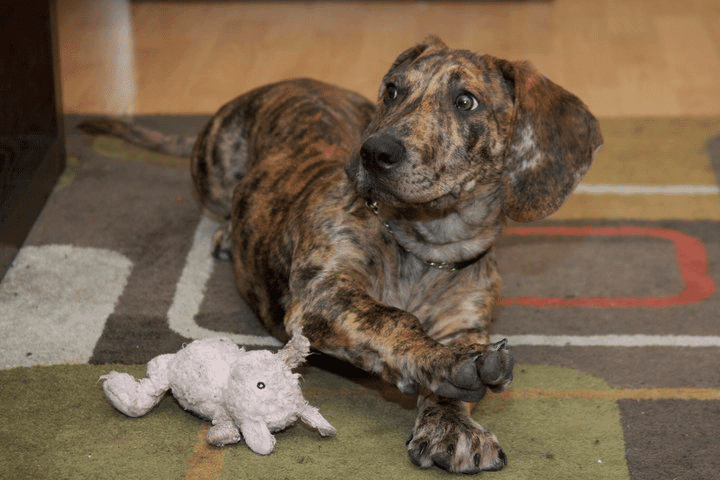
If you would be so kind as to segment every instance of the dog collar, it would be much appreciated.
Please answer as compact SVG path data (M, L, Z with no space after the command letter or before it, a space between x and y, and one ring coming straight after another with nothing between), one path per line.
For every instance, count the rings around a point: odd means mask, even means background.
M424 259L409 251L399 243L398 244L401 248L407 252L415 256L428 266L438 269L452 271L456 271L461 270L479 261L488 253L489 249L484 250L478 255L472 258L458 262L437 262ZM372 199L366 199L365 205L373 214L378 215L379 213L379 208L376 200ZM384 226L392 236L393 233L389 222L384 222Z

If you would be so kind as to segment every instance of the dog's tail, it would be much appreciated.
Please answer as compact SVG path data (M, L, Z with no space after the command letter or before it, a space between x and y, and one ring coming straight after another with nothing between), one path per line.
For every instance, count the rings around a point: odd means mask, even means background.
M100 116L91 118L77 125L78 129L92 136L104 135L116 137L139 147L164 154L182 157L190 157L197 137L170 134L166 134L117 119L109 117Z

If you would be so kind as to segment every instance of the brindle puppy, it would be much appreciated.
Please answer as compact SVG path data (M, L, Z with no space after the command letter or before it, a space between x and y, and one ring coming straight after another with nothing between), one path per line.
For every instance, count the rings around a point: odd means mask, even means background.
M512 381L512 357L504 342L490 345L488 333L492 309L501 287L492 246L507 220L530 221L554 212L582 178L602 141L597 122L578 98L538 74L527 63L514 63L462 50L452 50L433 37L399 55L382 82L377 110L356 95L308 80L276 84L249 93L222 108L201 135L193 151L193 178L203 203L221 215L226 214L228 186L237 182L232 203L230 243L239 291L272 333L283 339L298 325L316 348L382 376L407 393L418 392L418 417L407 447L412 462L425 468L436 465L453 472L471 473L502 468L508 461L496 438L470 417L470 411L488 387L500 391Z

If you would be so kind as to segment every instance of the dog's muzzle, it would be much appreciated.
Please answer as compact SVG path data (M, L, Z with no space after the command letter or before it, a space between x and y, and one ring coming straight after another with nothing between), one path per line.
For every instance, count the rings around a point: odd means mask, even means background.
M360 151L360 155L363 167L369 171L377 173L386 173L398 166L405 158L406 154L406 150L403 144L395 138L387 134L371 135L362 145Z

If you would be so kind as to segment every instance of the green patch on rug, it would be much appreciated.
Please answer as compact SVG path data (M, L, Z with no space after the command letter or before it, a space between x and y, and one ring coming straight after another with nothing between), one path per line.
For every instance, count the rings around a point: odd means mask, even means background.
M573 395L612 389L603 379L569 368L539 365L518 365L515 370L515 381L512 392L518 395L497 396L490 394L479 405L474 415L476 420L495 433L510 459L509 465L497 475L497 480L512 479L575 479L584 478L596 480L605 479L629 479L619 408L615 400L600 398L578 398ZM540 395L524 398L523 391L538 389ZM553 394L558 391L573 391L571 398Z
M115 411L104 398L98 377L114 368L142 378L145 366L76 365L22 368L0 371L0 441L4 447L0 456L0 470L10 478L59 479L162 479L187 478L198 439L198 432L208 424L181 409L169 395L147 416L133 420ZM242 443L225 449L219 460L223 478L281 479L285 478L344 479L363 478L432 478L449 476L440 469L420 470L410 463L404 446L416 416L411 404L390 388L378 390L316 368L304 369L302 385L306 396L339 431L337 438L323 440L316 432L299 424L277 435L276 451L266 458L252 453ZM511 461L502 472L482 474L495 479L628 479L619 411L615 401L595 398L525 398L521 396L489 394L482 402L473 417L498 436ZM608 390L606 382L576 370L557 367L518 365L514 391L541 389Z
M187 414L178 414L178 407L166 399L148 416L140 420L128 418L114 411L105 400L97 378L109 368L84 365L18 368L0 372L0 443L4 446L0 455L0 470L10 479L156 479L183 478L187 467L186 459L192 454L195 435L200 421ZM144 375L144 367L122 368L134 374Z
M79 160L76 157L70 156L66 158L66 168L58 179L54 188L53 191L54 192L60 191L68 187L74 181L80 166Z

